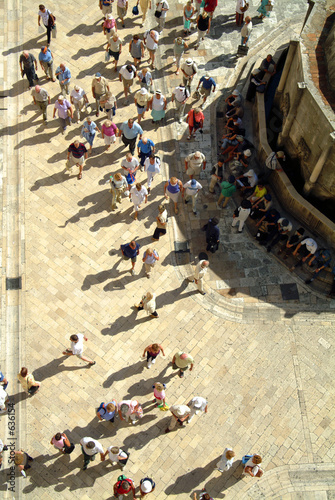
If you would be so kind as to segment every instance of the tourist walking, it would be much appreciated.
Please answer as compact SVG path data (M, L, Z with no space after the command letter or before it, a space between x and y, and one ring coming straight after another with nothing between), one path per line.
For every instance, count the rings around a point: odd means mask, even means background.
M133 153L126 153L126 158L122 160L121 164L121 168L127 173L126 179L127 179L129 189L135 184L136 180L136 173L139 167L139 163L137 159L131 154Z
M165 0L160 0L160 1L156 3L156 9L155 16L157 11L158 12L162 15L158 16L160 17L156 16L158 20L159 26L159 30L160 30L159 34L162 35L165 26L166 16L169 9L169 5L167 1Z
M165 430L165 434L171 431L176 427L177 423L179 423L180 427L185 427L184 422L189 418L190 412L190 408L186 405L181 405L177 404L179 405L173 405L168 409L171 411L172 415L169 425Z
M137 146L138 150L138 155L140 159L141 170L143 170L144 166L145 160L155 153L155 145L153 141L145 136L143 136L138 142Z
M188 181L183 185L183 195L185 200L185 204L187 204L191 199L192 203L192 208L193 212L196 216L197 212L196 209L196 202L199 191L202 189L202 185L197 181L194 179L192 179Z
M128 104L128 94L130 91L132 85L137 74L135 66L130 64L127 64L122 66L119 72L119 79L123 84L124 91L125 95L125 104Z
M152 478L147 477L140 479L140 492L141 498L145 497L148 494L154 491L155 489L155 483Z
M139 304L135 305L135 307L138 311L145 310L150 317L157 318L159 317L157 312L156 309L156 294L149 292L147 292L142 298Z
M32 95L35 106L36 104L42 112L43 119L45 126L47 123L47 107L51 102L50 96L48 92L43 88L37 85L32 91L31 95Z
M38 77L36 73L37 69L37 63L36 59L33 54L32 54L27 51L23 51L23 52L20 57L19 62L22 78L25 74L29 83L29 91L34 85L34 80L39 81Z
M172 362L172 366L173 370L179 370L178 374L179 374L180 379L184 377L184 372L188 370L189 368L191 372L193 369L194 364L194 360L192 356L182 351L178 351L173 357Z
M2 385L3 389L6 390L9 383L9 382L1 371L0 372L0 385Z
M203 131L204 119L204 115L201 110L200 108L194 108L189 111L187 117L187 121L189 129L189 135L186 140L190 140L195 137L196 131L199 130L202 135Z
M199 48L200 42L204 40L205 36L209 33L211 22L211 18L206 11L204 11L199 15L197 19L197 39L196 44L194 48L196 50Z
M145 113L148 109L148 104L151 98L151 96L145 88L142 88L136 92L134 96L134 100L137 110L138 123L140 123L142 119L146 118L145 117Z
M128 423L130 420L133 425L135 425L137 419L141 419L143 416L143 410L140 404L137 400L122 400L118 405L118 413L121 420L125 420Z
M9 400L8 394L7 393L1 385L0 388L0 415L5 412L7 411L7 407Z
M100 129L98 127L94 121L92 120L90 116L88 116L84 122L81 132L82 137L88 141L89 147L88 154L92 154L92 150L93 144L96 134L97 133L101 133Z
M164 205L159 205L158 208L158 216L156 217L157 225L154 232L152 239L154 241L159 241L160 236L166 234L167 218L167 211Z
M105 460L108 454L108 458L112 465L118 464L120 468L122 472L123 471L128 461L130 453L127 452L123 450L117 446L110 446L105 453Z
M96 114L97 118L99 116L100 100L103 95L110 90L107 80L103 77L102 77L100 72L97 72L94 77L92 81L92 94L95 100L96 104Z
M160 90L156 90L155 93L148 103L148 106L150 110L151 108L152 123L160 122L165 116L165 112L167 107L167 100Z
M14 462L15 464L18 468L21 474L25 479L26 477L26 471L31 468L31 465L28 463L33 461L34 460L28 453L21 450L20 451L14 450ZM13 458L12 455L13 454L11 451L11 458Z
M143 42L139 37L137 34L135 34L129 44L129 52L131 55L134 61L135 68L137 68L144 57L144 51L145 47Z
M79 123L81 117L81 113L85 108L87 104L88 106L88 99L85 90L80 87L76 84L71 92L70 97L70 101L74 108L74 112L73 113L74 117L74 121L75 123Z
M131 492L133 496L133 500L136 500L135 491L135 485L133 480L122 475L123 476L119 476L118 481L114 484L113 488L113 492L115 497L120 500L123 500L124 495L126 495Z
M217 470L222 473L230 469L234 461L235 453L232 449L232 448L227 447L224 451L222 456L220 460L216 465L217 466Z
M149 30L145 32L144 37L144 43L146 46L149 52L149 60L151 60L151 65L152 69L155 69L155 54L158 46L159 36L158 32L154 30Z
M63 63L61 63L57 69L55 74L59 81L60 88L62 93L66 93L66 95L69 95L69 87L71 79L71 73L68 67Z
M142 18L141 27L143 27L146 17L148 9L149 10L151 10L152 4L151 0L139 0L139 6L142 13Z
M117 65L120 55L122 51L122 40L119 36L117 32L115 32L109 40L107 45L106 52L108 52L110 57L114 57L114 70L116 73L117 69Z
M49 46L51 42L51 34L52 30L56 28L55 20L56 20L55 16L51 13L51 11L47 9L44 5L40 4L39 6L38 17L38 26L42 25L41 24L41 19L47 31L47 45Z
M209 192L213 194L215 193L214 188L215 188L216 184L221 182L223 178L224 168L224 162L225 164L223 157L219 157L217 162L212 169L211 174L211 179L209 187Z
M157 343L153 343L153 344L148 345L145 349L142 356L144 358L146 355L147 359L147 368L150 369L151 365L155 364L157 356L162 352L162 354L165 358L164 348L163 350L163 346Z
M206 74L206 75L200 78L197 88L198 91L200 87L200 93L203 97L203 102L201 106L201 109L203 109L205 103L208 97L210 96L211 92L214 93L216 89L216 84L214 79L208 74Z
M130 119L122 123L119 130L119 137L121 137L122 141L125 146L129 146L129 149L132 155L134 154L137 137L142 138L143 130L140 125L132 120L134 119Z
M67 156L67 168L71 173L73 165L75 165L79 168L78 179L79 181L82 177L82 174L84 163L87 158L88 154L87 150L84 144L77 139L69 146Z
M249 475L252 477L258 477L258 478L262 477L262 476L264 472L261 468L260 465L262 463L262 459L260 455L256 454L252 454L254 455L245 455L242 459L242 463L244 467L242 475Z
M144 68L138 72L137 75L141 88L145 88L148 92L152 92L151 91L153 84L152 76L148 68Z
M188 404L189 409L190 407L190 415L188 418L188 423L190 423L194 416L195 415L199 414L200 411L207 413L208 411L208 402L205 398L197 396L192 398L192 399Z
M112 401L106 404L102 402L99 406L98 410L97 411L97 416L100 422L101 420L110 421L114 423L116 411L117 411L117 401L113 398Z
M193 499L194 500L214 500L205 490L205 488L203 488L201 493L200 493L198 497L196 492L194 492Z
M83 437L80 441L82 452L84 459L84 464L82 470L86 470L90 462L95 460L95 455L100 454L101 462L105 460L105 452L100 442L90 437Z
M118 130L116 125L110 120L106 120L103 124L101 128L101 134L106 146L105 151L109 150L111 144L115 144Z
M123 260L128 260L130 259L132 263L132 267L130 270L131 274L133 275L137 274L135 272L135 265L139 251L140 245L134 241L132 241L128 244L125 244L121 245L121 250L123 258Z
M149 195L151 190L151 185L155 175L160 173L160 159L153 154L151 154L150 157L146 158L144 165L145 172L147 173L147 189Z
M87 337L80 333L77 334L74 334L70 336L71 346L70 348L63 351L63 355L69 356L73 355L86 362L91 366L95 365L96 363L97 362L90 359L83 355L83 344L84 340L88 341Z
M159 257L158 253L155 249L149 248L144 252L142 260L144 264L147 278L149 278L154 267L157 261L159 261Z
M45 73L47 81L51 79L54 83L56 81L55 80L53 72L53 62L54 58L53 54L50 49L46 46L42 46L39 55L39 60L41 67L41 68Z
M252 22L250 17L248 16L246 16L245 21L245 23L241 30L241 45L244 46L248 46L249 39L253 28Z
M182 37L177 37L174 42L174 46L173 48L175 61L176 63L176 74L180 74L179 73L181 58L184 52L188 49L188 45Z
M108 12L102 26L104 35L106 36L107 42L109 42L111 37L116 33L117 33L117 27L116 22L112 14Z
M192 277L188 278L190 282L195 282L198 288L198 289L203 296L207 293L204 290L204 277L208 270L209 266L209 262L206 260L200 260L198 264L195 267L194 275Z
M99 6L105 19L107 18L110 13L111 15L112 9L112 5L114 0L99 0Z
M190 94L189 90L182 84L178 85L180 86L175 87L175 88L172 93L171 102L175 102L176 109L176 113L178 118L179 123L181 123L184 115L186 102L189 98Z
M104 109L107 115L107 120L112 120L116 113L117 105L116 99L112 92L108 91L107 93L102 96L101 97L99 102L100 108Z
M200 175L201 169L205 171L206 165L206 158L204 154L199 151L190 154L186 157L185 158L185 170L191 180L195 176L199 177Z
M206 231L206 242L207 244L206 251L210 251L214 254L218 249L219 248L220 232L218 225L220 220L216 217L215 217L208 219L208 223L202 228Z
M146 204L147 202L148 193L146 188L140 183L136 183L135 185L131 187L129 197L134 205L134 220L138 220L138 212L143 202Z
M71 120L73 117L73 109L70 103L63 95L59 95L57 100L55 103L53 114L54 119L57 111L58 116L62 129L62 130L63 135L67 127L67 125L71 125Z
M235 184L236 180L234 176L230 174L227 181L223 181L220 186L221 188L221 193L218 200L217 205L217 207L221 209L226 207L229 201L232 196L236 191L236 186ZM221 208L221 205L222 201L223 203Z
M165 183L164 188L164 194L166 199L170 199L169 198L173 201L175 214L178 214L178 202L180 202L180 194L183 190L183 186L181 181L175 177L171 177L170 180Z
M247 5L245 0L237 0L236 5L236 24L237 26L241 26L243 22L244 16L244 12L247 10L246 5L250 6L249 5L248 3Z
M234 210L233 216L232 227L234 227L238 224L239 224L238 231L238 233L242 233L242 232L245 222L249 216L251 211L251 204L250 200L244 199L239 207Z
M117 203L121 204L122 200L122 196L124 193L126 197L127 196L128 189L128 183L125 177L119 173L118 172L113 175L115 176L110 176L111 191L112 195L112 203L111 207L113 211L114 210L118 208Z
M162 383L158 382L157 382L151 387L155 390L153 392L154 398L153 402L155 403L155 407L162 406L162 407L166 407L166 392L165 394L166 385Z
M28 369L26 367L22 367L17 377L24 391L30 395L35 395L41 387L41 383L37 381L35 381L33 374L29 373L28 374Z
M197 73L197 67L196 63L191 59L193 58L189 58L182 64L181 69L183 76L183 84L185 85L189 92L191 92L191 84L194 78L194 77Z
M117 14L121 21L123 29L125 27L124 18L126 17L128 8L128 0L117 0Z
M205 0L204 12L205 11L206 11L211 19L213 18L214 12L218 4L218 0Z
M183 10L183 16L184 24L183 29L184 27L184 32L183 32L185 37L191 34L191 20L195 12L195 8L192 4L192 1L189 0L185 6Z
M52 438L50 444L52 445L62 453L65 454L71 454L75 447L75 445L71 443L66 434L58 432Z

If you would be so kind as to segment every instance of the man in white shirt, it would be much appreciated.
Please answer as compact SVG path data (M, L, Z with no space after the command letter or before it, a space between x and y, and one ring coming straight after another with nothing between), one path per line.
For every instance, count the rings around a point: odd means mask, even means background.
M241 45L248 46L248 43L251 32L253 27L251 19L248 15L245 19L245 23L241 30Z
M121 165L122 169L129 173L135 174L139 167L139 161L134 157L132 153L126 153L126 158L122 160Z
M181 67L181 70L183 74L183 83L188 89L190 91L192 81L194 77L197 73L197 67L196 63L191 59L193 58L188 58L183 64Z
M70 336L71 346L72 347L63 352L63 355L70 356L74 355L86 362L90 365L95 365L97 361L93 361L83 355L83 340L87 341L88 339L87 337L80 333L78 333Z
M194 282L197 284L198 289L203 296L207 293L205 292L204 291L204 282L203 284L204 277L208 270L209 265L209 261L205 260L201 260L196 266L195 268L194 275L193 276L188 278L189 281Z
M84 107L85 104L88 104L88 99L86 93L83 89L76 85L72 91L70 95L70 101L73 105L75 109L74 110L74 122L79 122L80 118L80 113Z
M199 182L194 179L191 179L183 185L184 191L183 190L183 195L185 199L185 204L187 204L190 200L191 198L192 202L192 209L194 214L196 215L196 204L197 196L202 186Z
M157 11L161 12L161 16L158 19L160 32L159 34L161 35L165 26L165 24L167 12L169 9L169 5L167 1L166 0L162 0L157 3L156 2L156 7Z
M94 460L97 453L100 453L101 462L105 460L105 453L103 448L101 444L96 440L90 437L84 437L84 438L80 440L80 443L82 448L82 452L84 456L84 465L82 470L86 470L90 462Z
M145 172L147 173L147 188L148 194L150 193L151 189L151 184L155 175L160 172L160 159L153 154L145 160L144 165Z
M127 105L128 101L127 99L128 95L128 91L130 91L130 89L137 74L135 66L130 64L127 64L122 66L119 72L119 80L123 82L123 84L125 95L125 102Z
M302 257L294 266L290 268L291 273L296 267L301 267L304 262L316 253L318 246L315 240L311 238L305 238L298 244L292 255L295 256L298 254Z
M190 415L188 418L188 423L192 421L193 416L198 414L200 410L206 413L207 413L208 409L208 403L206 399L201 397L194 397L188 404L188 406L191 410Z
M148 49L151 61L151 66L153 70L155 67L154 63L155 61L155 53L157 49L158 45L159 36L158 32L154 30L149 30L151 31L146 31L144 35L144 40L143 40Z
M141 206L141 202L142 204L144 200L146 204L147 202L148 193L146 188L139 183L136 183L130 190L129 198L130 198L134 205L134 211L135 209L134 218L136 221L138 217L138 211Z
M201 167L202 166L204 171L206 167L206 157L199 151L194 152L196 153L192 153L185 158L185 169L191 180L194 176L198 176L200 175Z
M171 102L175 102L179 123L181 124L184 113L186 102L190 95L190 94L189 90L185 87L186 86L181 84L175 88L172 92Z
M244 13L245 9L245 4L246 4L245 0L237 0L236 7L236 24L237 26L241 26L243 22Z

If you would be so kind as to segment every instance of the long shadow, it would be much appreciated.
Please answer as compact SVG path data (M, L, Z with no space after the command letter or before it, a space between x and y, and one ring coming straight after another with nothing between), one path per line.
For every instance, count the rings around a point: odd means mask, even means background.
M70 223L74 224L78 222L83 218L89 217L95 213L99 213L105 211L109 211L110 207L110 199L109 192L107 190L99 191L82 199L78 204L80 206L84 206L90 204L89 208L82 208L75 214L70 218L65 221L64 225L58 226L62 228L65 227ZM111 219L110 213L106 218ZM111 226L111 220L109 220L110 224Z
M134 383L133 385L128 388L128 394L124 396L124 400L132 399L135 397L147 396L148 394L152 394L152 397L148 397L147 405L153 400L153 386L155 382L159 382L163 383L167 385L169 383L176 373L177 372L173 372L168 375L163 376L159 375L148 379L143 378L138 382ZM167 368L172 365L168 364ZM142 407L143 405L143 401L141 401ZM166 370L163 371L166 373Z
M102 51L104 44L101 44L101 45L87 49L82 49L84 48L79 49L79 51L74 55L72 57L73 60L77 60L83 57L87 57Z
M133 448L131 449L139 450L148 444L148 442L152 440L162 436L164 434L164 430L167 426L169 418L164 418L159 420L153 425L149 428L143 431L137 433L133 433L126 437L124 441L124 445L126 449Z
M167 495L175 495L182 494L186 492L190 492L195 489L196 489L199 484L205 482L207 477L211 474L220 458L221 458L221 455L216 458L203 467L198 467L187 473L180 476L176 479L175 483L170 485L164 490ZM206 490L210 493L210 489Z
M10 403L15 405L29 398L30 397L29 394L24 391L20 391L22 392L19 392L10 396Z
M64 371L74 371L79 370L86 369L90 367L90 365L84 364L77 366L67 366L62 364L69 356L62 356L62 357L54 359L48 363L36 369L33 373L36 380L41 381L46 380L44 379L50 378Z
M58 131L56 130L55 132L49 133L39 133L41 132L45 132L47 127L43 124L42 120L42 116L40 116L41 120L41 123L39 129L35 129L37 134L31 137L27 138L23 140L14 147L15 150L19 149L26 146L34 146L40 144L42 144L51 143L53 138L57 135L58 135Z
M137 361L136 363L123 368L116 372L108 376L108 378L103 382L102 387L107 388L111 387L114 382L124 380L138 373L141 373L144 367L144 365L142 361Z
M227 490L243 479L242 473L243 469L241 460L238 460L233 463L233 465L229 471L223 473L218 477L214 477L209 480L205 485L205 489L212 494L217 498L224 498L226 494L222 494L221 492Z
M30 189L32 191L36 191L41 187L47 187L52 186L63 183L64 182L72 178L76 177L76 175L70 175L66 173L66 170L63 170L63 171L44 178L36 180L34 184Z
M23 50L27 50L28 51L35 48L40 48L40 46L41 42L39 40L45 36L46 36L46 30L45 33L41 33L36 37L30 40L24 42L24 46L22 50L22 46L23 45L19 45L11 48L2 52L2 54L4 57L8 55L20 52Z
M97 33L101 32L102 34L102 18L98 20L97 20L95 24L89 25L83 23L78 25L67 33L66 35L67 37L71 37L75 35L85 36L89 37L94 34Z

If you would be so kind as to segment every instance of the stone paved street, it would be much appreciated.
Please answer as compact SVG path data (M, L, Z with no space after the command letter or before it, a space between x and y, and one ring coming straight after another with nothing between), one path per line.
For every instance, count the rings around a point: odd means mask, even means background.
M112 211L108 177L119 170L127 150L118 141L107 153L101 136L96 137L93 153L86 162L82 180L64 170L68 145L80 135L81 125L73 124L62 136L57 119L52 119L52 108L60 92L59 85L39 78L52 97L46 128L19 73L18 58L24 48L37 56L46 36L37 33L37 5L1 2L3 61L1 69L2 107L0 111L2 159L2 306L1 369L10 381L8 392L15 405L16 426L13 438L9 415L1 415L0 438L5 442L17 439L16 448L27 450L35 459L25 479L17 473L12 491L8 491L9 452L4 452L4 465L0 474L1 498L56 499L113 499L113 486L121 471L97 459L84 473L79 441L87 435L99 440L105 448L117 444L131 453L125 472L136 484L147 475L156 481L156 491L148 498L186 500L205 487L214 499L334 499L334 391L333 384L334 302L311 292L298 277L291 275L280 263L257 247L248 232L238 235L230 229L233 205L220 215L220 228L226 239L211 259L204 298L186 279L204 247L201 226L216 212L214 197L208 194L208 173L216 160L216 101L232 89L241 71L299 34L307 5L302 0L277 2L270 18L254 24L249 61L234 58L241 34L235 28L235 2L229 0L216 11L211 33L197 52L193 48L196 34L191 34L189 54L199 66L199 77L209 71L217 82L217 92L205 110L205 128L201 140L187 142L187 123L177 124L170 101L164 124L159 128L152 124L149 112L142 124L146 134L155 141L162 164L162 173L156 177L147 205L143 205L137 222L132 219L133 205L124 197L120 209ZM56 68L63 61L72 71L71 90L76 83L85 89L93 106L91 84L93 75L99 70L109 81L118 102L115 124L136 116L135 104L125 105L122 86L110 63L104 63L105 38L101 30L101 14L96 2L61 2L46 5L57 16L58 38L51 43ZM197 217L184 205L177 216L164 197L163 184L173 173L186 182L183 157L199 148L206 154L207 164ZM172 42L181 33L183 5L171 0L165 31L161 38L153 84L170 98L172 90L181 80L174 73ZM195 394L209 399L208 413L197 415L185 428L164 434L170 414L153 407L152 385L157 381L167 384L167 404L186 404ZM135 426L120 421L100 423L95 415L98 405L113 399L139 399L145 415ZM141 244L141 257L145 249L154 246L161 257L151 277L146 279L141 259L136 262L136 276L130 274L130 265L121 260L120 245L134 239ZM140 18L131 16L132 1L124 30L118 22L119 32L125 43L120 61L126 64L131 35L156 25L152 9L143 29ZM62 351L69 346L69 335L80 332L88 336L84 353L97 362L90 369L80 359L63 357ZM265 473L262 479L241 478L241 457L249 452L261 454ZM21 366L26 366L43 385L37 395L27 400L15 377ZM188 351L195 359L194 370L180 379L172 369L171 359L178 349ZM158 204L167 203L169 214L168 233L155 243L151 242ZM149 318L144 311L136 314L133 307L147 290L156 292L159 319ZM56 432L65 432L77 446L70 456L58 454L49 442ZM154 341L162 344L166 355L148 370L141 356L145 347ZM237 454L232 469L222 475L214 469L225 447L231 445ZM280 293L280 284L298 284L299 301L284 301ZM6 291L5 278L22 275L22 291ZM189 240L190 254L175 254L174 243ZM250 2L250 16L256 16L257 2ZM137 178L145 185L146 175L139 171ZM95 122L101 126L106 116L100 116Z

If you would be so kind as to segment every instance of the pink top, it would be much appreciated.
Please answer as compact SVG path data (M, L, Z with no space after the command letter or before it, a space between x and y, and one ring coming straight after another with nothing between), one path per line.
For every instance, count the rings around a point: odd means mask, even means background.
M156 388L154 388L154 396L156 399L163 400L165 399L165 390L159 391L158 392Z
M52 443L56 448L61 449L64 447L64 442L65 438L63 437L58 441L56 441L55 436L52 439Z
M117 126L113 123L112 124L110 127L106 127L105 124L103 124L101 129L104 135L111 137L111 136L115 135L117 130Z

